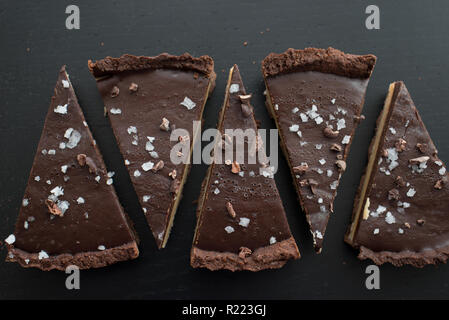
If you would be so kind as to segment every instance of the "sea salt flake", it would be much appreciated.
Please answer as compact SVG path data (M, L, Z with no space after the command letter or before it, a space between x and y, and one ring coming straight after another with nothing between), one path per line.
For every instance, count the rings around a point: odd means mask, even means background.
M196 107L196 103L193 102L190 98L186 97L185 97L183 101L180 104L184 106L189 110L190 110Z
M38 182L41 180L40 176L35 176L34 180Z
M446 173L446 169L447 168L443 167L441 168L440 168L438 172L439 172L440 175L444 175Z
M330 177L333 175L333 171L331 170L327 170L327 176Z
M70 87L69 83L70 82L66 80L62 80L63 89L64 88L69 88Z
M22 202L22 206L25 207L29 205L29 199L25 198L24 198Z
M61 167L61 171L62 173L66 173L68 168L68 165L64 165L62 166Z
M84 204L85 203L85 199L82 197L78 197L78 199L76 200L78 204Z
M400 234L404 234L404 230L402 228L398 228L398 233Z
M306 114L302 113L300 113L300 117L303 123L304 122L308 122L308 118Z
M112 185L113 184L113 180L114 179L111 178L107 179L106 184L108 185Z
M122 113L121 109L119 108L111 108L109 112L110 113L114 115L118 115Z
M214 195L215 193L216 195L220 193L220 191L217 187L214 191Z
M239 90L239 84L231 84L229 90L230 93L237 93Z
M387 224L392 224L396 222L396 220L394 216L393 216L391 212L388 211L386 215L385 220Z
M78 131L73 129L74 128L68 128L63 136L69 140L66 144L66 147L70 149L72 149L76 147L81 139L81 135Z
M151 198L151 196L149 195L144 195L142 198L143 202L148 202Z
M322 144L315 144L315 148L318 150L320 150L322 148Z
M48 154L51 155L55 155L56 153L57 152L53 149L49 149L51 150L48 150Z
M276 243L277 241L275 237L273 236L271 237L270 237L269 241L270 245L272 245Z
M389 131L394 135L397 133L395 129L393 127L389 127Z
M127 128L128 135L129 134L137 134L137 128L135 126L131 126Z
M321 232L317 230L316 232L315 230L314 237L318 239L323 239L323 236Z
M64 149L66 148L66 143L65 142L61 142L60 141L59 148L63 150Z
M331 103L334 104L335 104L336 100L334 97L332 100L331 98Z
M103 251L107 248L103 245L99 245L98 248L98 250Z
M316 123L316 124L320 124L324 121L322 117L320 116L319 116L314 119Z
M373 231L373 234L377 235L378 233L379 235L380 230L379 232L379 228L375 228Z
M296 107L292 109L292 113L294 114L298 112L299 110L300 109Z
M413 197L416 193L416 190L414 188L410 188L407 193L406 195L409 197Z
M224 228L227 233L229 234L234 232L235 231L233 227L231 226L227 226Z
M48 259L49 257L49 256L45 251L41 250L38 255L38 259L40 260L44 259Z
M342 144L348 144L350 140L350 136L349 135L345 135L343 139L342 140Z
M340 130L346 128L345 120L346 119L342 118L338 120L337 123L337 130Z
M330 189L335 190L337 189L338 185L338 180L333 181L330 185Z
M58 105L54 110L55 113L62 114L67 114L67 108L68 104L64 104L66 105Z
M250 219L245 217L241 217L243 218L240 218L239 225L246 228L246 226L247 228L250 222Z
M5 241L5 243L12 245L16 240L16 238L14 234L10 234L4 241Z
M322 165L324 165L326 162L327 161L323 158L319 160L319 163Z
M150 161L143 163L142 166L141 166L144 171L148 171L152 169L154 167L154 163L151 161Z
M293 124L293 125L289 127L289 131L292 132L297 132L299 129L299 125L295 124Z

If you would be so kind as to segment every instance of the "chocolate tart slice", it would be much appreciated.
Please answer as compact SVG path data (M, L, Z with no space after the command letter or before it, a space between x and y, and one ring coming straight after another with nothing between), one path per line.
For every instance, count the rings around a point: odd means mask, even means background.
M437 151L423 122L403 82L393 82L390 86L383 110L377 121L377 129L369 150L369 158L365 173L361 180L353 211L352 223L345 237L345 241L360 250L359 259L370 259L379 265L388 262L396 266L408 264L418 267L439 262L446 262L449 255L449 195L448 174L445 166L437 155Z
M218 129L223 139L217 140L214 157L220 152L222 162L214 161L210 166L202 187L202 192L199 199L197 216L198 220L191 253L191 265L195 268L206 268L212 270L227 269L233 271L241 270L258 271L264 269L280 268L290 259L296 259L300 257L295 241L291 234L280 197L272 174L269 174L270 167L266 167L266 162L257 161L249 161L249 154L261 153L258 159L265 159L265 152L261 140L252 139L243 140L244 162L238 162L236 152L232 152L231 159L226 149L236 150L239 142L226 132L239 129L257 133L257 127L252 108L249 102L251 96L246 94L237 65L234 65L230 70L223 107L219 119Z
M175 161L171 161L171 150L180 141L190 147L197 133L193 131L193 121L201 121L204 107L209 94L213 90L215 83L214 62L210 56L193 57L188 54L177 56L162 54L155 57L142 57L127 55L117 58L107 58L94 62L89 61L89 69L95 77L119 147L141 205L158 247L163 248L167 243L175 214L181 198L183 186L187 178L190 166L191 149L187 152L176 152ZM175 129L182 129L183 134L173 137Z
M316 252L321 252L324 235L330 214L333 212L333 205L341 175L346 170L346 160L355 130L361 117L361 112L369 79L375 65L376 57L372 55L363 56L347 54L333 48L323 49L308 48L303 50L288 49L285 53L268 55L261 64L266 86L266 103L279 131L281 146L288 161L299 199L310 227Z
M135 234L129 221L120 204L112 184L112 173L108 173L99 150L88 127L64 66L60 70L59 75L33 164L16 224L14 233L5 240L8 248L7 261L20 263L23 267L34 267L44 270L58 269L64 271L68 265L75 265L82 269L103 267L121 261L137 258L139 254Z

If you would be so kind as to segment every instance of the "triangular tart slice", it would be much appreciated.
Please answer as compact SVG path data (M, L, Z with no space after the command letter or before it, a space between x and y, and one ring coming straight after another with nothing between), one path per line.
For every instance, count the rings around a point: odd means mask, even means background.
M288 49L285 53L268 55L262 62L262 69L265 80L267 107L276 123L279 132L282 148L289 164L299 199L310 227L316 252L321 252L323 240L328 220L333 210L333 204L342 173L346 168L346 160L356 127L360 119L367 85L375 64L376 57L372 55L363 56L347 54L333 48L325 49L308 48L303 50Z
M94 62L89 61L89 67L97 82L97 86L102 97L112 128L135 190L158 247L163 248L167 243L175 214L181 198L183 187L189 173L191 152L177 151L175 162L171 160L171 152L174 146L180 142L192 145L198 132L193 132L193 121L201 121L206 101L215 84L214 62L210 56L193 57L188 54L177 56L162 54L155 57L141 57L130 55L125 55L119 58L107 58ZM175 129L184 129L183 134L172 140Z
M202 191L198 205L197 224L191 254L191 265L195 268L206 268L212 270L227 269L232 271L241 270L257 271L272 268L280 268L290 259L296 259L300 257L295 241L290 231L284 210L273 176L260 170L265 166L258 161L249 161L249 153L255 153L254 143L248 149L248 141L244 142L245 163L239 163L234 152L231 160L226 158L226 146L236 149L237 139L231 144L231 136L226 134L226 130L250 130L257 134L257 127L252 108L249 103L250 97L245 90L238 68L235 64L230 70L223 107L219 118L218 129L223 140L215 141L223 146L214 150L221 153L221 162L215 161L211 164L202 186ZM265 155L262 143L258 141L257 146L258 152ZM257 159L266 159L262 156Z
M31 171L14 231L5 241L8 248L7 261L20 263L24 267L35 267L44 270L58 269L65 270L68 265L75 265L82 269L102 267L117 262L137 258L139 254L135 234L129 221L120 204L112 184L112 173L108 173L99 150L88 127L65 68L61 67L59 75Z
M370 146L368 164L360 185L354 204L353 220L344 240L360 250L359 259L372 259L377 264L390 263L396 266L408 264L418 267L439 262L446 262L449 256L449 194L448 173L442 160L438 158L437 151L425 126L403 82L395 82L390 85L383 111L378 119L376 133Z

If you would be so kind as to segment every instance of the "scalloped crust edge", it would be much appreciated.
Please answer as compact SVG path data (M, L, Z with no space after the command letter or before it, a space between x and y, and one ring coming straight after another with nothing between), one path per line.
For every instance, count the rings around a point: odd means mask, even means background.
M46 271L52 270L54 269L64 271L69 265L75 265L80 269L100 268L122 261L134 259L139 256L139 250L136 242L130 242L119 246L100 251L83 252L74 254L66 254L50 255L50 257L46 259L39 259L39 254L26 252L11 245L8 245L8 254L6 260L8 262L16 262L25 268L30 268L34 267Z
M280 268L285 265L288 260L301 258L295 241L293 237L287 239L276 243L272 245L259 248L254 251L250 256L243 258L237 254L228 252L219 252L203 250L196 247L193 247L191 251L191 266L194 268L206 268L212 271L226 269L232 271L238 271L245 270L254 272L266 269L275 269Z
M125 54L118 58L108 57L94 62L91 60L88 61L88 67L90 71L96 78L119 72L166 68L184 70L190 70L202 73L211 78L215 79L214 64L213 60L210 56L206 55L198 57L192 57L189 53L185 53L179 56L173 55L166 53L162 53L157 56L152 57L142 56L137 56L129 54Z
M369 78L376 63L377 57L371 54L365 55L361 55L347 54L339 50L330 47L327 49L307 48L300 50L289 48L283 53L278 54L274 53L270 53L262 62L262 72L265 77L270 77L282 74L294 72L299 72L316 71L324 73L329 73L352 78Z
M363 246L359 246L360 251L358 257L360 260L371 259L376 265L381 265L385 263L390 263L396 267L400 267L406 265L410 265L414 267L421 268L427 265L434 265L438 263L446 263L449 257L449 246L442 247L442 248L427 250L419 252L407 251L396 252L384 251L376 252Z

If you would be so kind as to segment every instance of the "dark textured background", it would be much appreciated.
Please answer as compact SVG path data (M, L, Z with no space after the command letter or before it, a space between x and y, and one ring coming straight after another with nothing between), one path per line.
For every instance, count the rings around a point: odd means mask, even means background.
M186 298L236 299L243 298L291 299L304 298L447 298L449 293L449 266L427 267L421 270L409 267L395 268L389 265L381 267L381 290L371 291L365 289L365 267L371 263L357 261L355 251L343 242L343 236L350 219L353 198L366 162L367 149L389 83L395 80L404 80L440 152L440 157L449 163L448 106L449 1L375 1L381 10L381 30L369 31L365 28L365 8L371 1L111 1L49 1L44 2L3 0L0 6L0 144L2 156L0 162L0 240L12 232L59 68L66 63L81 105L109 169L116 172L115 184L120 200L134 222L141 239L141 255L139 259L102 269L81 272L81 291L65 290L65 274L61 272L44 272L3 262L6 250L0 251L0 298ZM205 128L214 127L224 94L227 70L234 62L239 65L247 91L254 93L253 103L263 128L275 128L264 107L260 62L269 52L281 52L290 47L303 48L309 46L326 48L330 46L352 53L377 55L378 61L368 89L364 111L366 119L358 128L349 158L349 168L343 177L325 239L323 254L317 255L313 252L311 236L295 195L285 160L282 156L276 180L284 202L291 228L300 248L302 259L289 263L280 270L251 273L212 272L192 269L189 265L189 254L195 223L193 200L197 198L206 166L193 166L167 248L158 252L140 209L107 120L103 115L103 106L94 81L87 68L87 60L130 53L140 55L155 55L162 52L180 54L187 51L194 55L208 54L214 58L217 75L217 86L205 109ZM81 30L65 30L65 6L74 3L81 8Z

